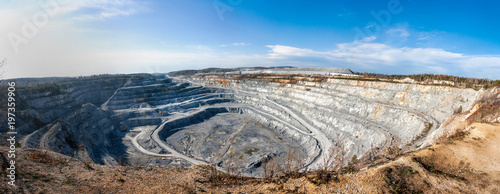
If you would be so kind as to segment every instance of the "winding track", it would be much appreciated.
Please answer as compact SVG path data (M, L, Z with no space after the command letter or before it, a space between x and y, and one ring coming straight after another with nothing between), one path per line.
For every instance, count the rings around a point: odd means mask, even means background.
M312 132L309 135L316 139L318 141L320 148L321 152L319 156L314 161L308 165L306 166L310 166L313 168L318 168L322 166L324 166L324 162L328 159L330 152L329 148L333 147L333 146L332 142L328 139L324 133L315 127L311 125L306 121L302 118L294 113L293 111L286 107L280 104L268 99L265 95L261 94L256 94L252 92L246 91L238 90L234 89L238 92L248 93L254 95L258 95L262 97L262 99L263 99L279 107L289 114L295 119L302 125Z
M227 141L224 144L219 152L219 154L217 155L223 156L228 152L229 148L232 143L233 140L235 136L241 132L247 125L250 122L246 121L245 121L243 125L239 128L238 129L238 130L231 134Z
M242 108L251 110L266 117L282 123L298 132L312 137L317 140L320 151L319 155L312 160L306 167L313 168L317 168L323 166L325 161L328 159L330 152L329 148L334 146L332 143L322 131L308 123L308 122L289 108L269 99L268 97L263 94L243 90L239 89L231 88L234 93L243 93L254 96L258 96L262 99L278 107L284 111L311 132L306 132L275 116L255 108L251 106L240 104L226 103L211 105L208 107ZM170 154L160 154L149 151L140 146L136 139L142 138L144 131L142 131L133 138L131 138L132 144L141 152L148 155L163 157L176 157L181 158L195 165L203 164L207 164L207 162L184 155L178 152L169 146L159 137L159 133L168 122L172 122L172 120L164 121L160 126L156 127L150 137L154 141L162 148L170 152ZM375 103L381 104L387 107L387 108L400 109L413 113L421 117L430 122L437 122L435 119L427 117L425 114L412 110L390 104L382 103L367 99L363 99ZM201 98L193 98L184 102L176 103L174 105L181 105L187 103L195 103ZM205 84L188 81L192 85L198 85L205 89ZM197 111L190 114L188 113L183 115L177 119L193 116ZM226 88L215 86L210 86L210 88L220 88L228 91L228 88ZM169 105L156 107L150 109L157 109L163 107L172 106L171 104ZM209 106L204 106L198 108L200 112ZM226 152L230 144L226 144L221 151L225 148ZM246 124L245 124L237 130L242 130ZM185 82L185 81L174 78L180 82ZM354 96L357 98L362 98L360 97Z
M324 161L328 159L330 153L329 148L333 147L332 142L327 138L325 134L318 129L311 125L306 121L288 108L269 99L262 94L257 94L253 92L240 90L241 89L232 89L236 92L240 92L249 94L254 95L259 95L265 100L279 107L289 114L301 124L308 129L312 133L307 133L288 123L274 116L256 109L250 106L245 107L266 115L271 118L290 126L301 133L311 136L317 140L320 148L320 155L317 157L310 163L306 165L312 168L318 168L324 165ZM187 81L193 84L202 85L204 88L204 84L195 83L191 81Z
M166 86L162 84L148 84L151 83L157 83L156 80L150 81L142 85L127 86L131 81L129 80L125 86L118 89L113 94L106 102L101 105L101 109L106 110L113 109L113 106L122 108L116 108L115 113L125 112L144 113L150 113L173 109L182 111L175 113L176 120L192 116L197 111L212 107L237 108L250 110L256 114L281 123L291 129L315 139L320 151L318 155L305 166L308 168L316 168L321 167L328 158L330 152L329 148L333 146L332 142L328 139L325 133L314 125L313 119L309 120L307 116L303 113L298 108L288 104L284 101L280 100L278 96L273 95L267 96L263 93L255 92L252 87L245 88L249 91L238 88L229 88L214 86L205 87L205 84L176 79L178 83L172 86ZM159 126L140 131L140 133L133 137L125 135L124 139L130 140L132 144L138 151L147 155L159 157L172 157L181 158L194 165L207 164L207 162L199 159L188 156L178 152L167 144L166 139L162 140L159 136L159 132L164 129L165 125L174 120L167 120L164 118L169 115L160 115L163 120ZM357 96L356 93L342 92L342 90L336 90L341 94L331 93L324 91L315 91L326 96L333 96L347 100L353 100L353 98L358 100L381 105L386 108L400 110L410 113L429 123L434 123L432 131L438 128L439 122L431 116L425 113L412 108L398 105L381 101L375 98L369 98L365 96ZM118 92L129 89L133 90L140 89L153 95L144 97L153 106L149 108L131 109L123 107L127 105L125 102L131 99L129 95L123 96ZM218 99L228 99L236 93L246 95L251 95L257 104L263 99L266 103L261 107L258 105L227 103L214 100L214 103L205 103L209 100ZM160 147L171 152L168 154L163 154L155 153L141 146L138 142L139 139L150 139L157 143ZM45 128L45 132L41 134L39 146L45 149L48 149L47 145L48 137L59 122L56 123L49 127ZM27 141L34 136L38 136L38 130L24 137L21 142L23 147L27 147ZM168 91L154 92L143 89L148 87L162 87ZM226 154L232 143L226 142L218 152ZM246 123L228 138L230 140L245 128ZM223 92L228 91L228 93L214 93L214 88L222 88ZM338 114L348 114L357 119L356 113L352 114L346 111ZM133 94L134 98L143 98L142 93ZM345 137L355 143L361 141L350 137ZM359 117L369 122L374 122L371 124L378 126L379 124L362 117ZM292 118L294 124L290 124L289 118ZM272 109L276 109L280 113L274 113ZM182 109L189 110L184 113ZM115 102L110 102L116 97ZM386 135L391 132L386 130ZM379 127L382 131L385 127ZM353 149L359 149L356 145ZM199 87L194 87L194 85L199 85ZM301 98L295 98L294 99L301 100ZM281 114L285 112L285 117ZM298 126L296 122L303 126ZM304 132L304 128L308 130ZM61 119L64 115L57 120Z
M167 122L163 122L160 126L156 128L151 136L151 137L158 145L164 149L165 149L170 152L172 156L176 157L181 158L195 165L207 164L207 162L200 160L195 159L182 154L178 152L174 149L165 144L159 137L159 129L163 129L164 125L170 121L165 121Z
M159 132L164 129L163 128L166 123L174 121L178 119L180 119L192 116L192 115L198 113L196 112L202 111L208 107L204 107L198 111L188 114L182 116L182 117L164 122L160 126L156 128L151 136L151 138L163 148L176 155L181 156L180 159L181 158L185 159L194 164L206 164L206 162L200 160L194 159L191 161L185 158L191 158L189 157L181 154L176 151L163 142L159 136ZM213 105L209 107L212 107L234 108L243 108L250 109L256 112L258 112L272 118L278 120L276 121L284 123L307 135L311 135L313 134L308 134L280 119L274 116L256 109L255 108L244 105L232 104L225 104L221 105ZM173 156L171 155L163 155L166 157ZM148 153L144 152L142 152L146 154ZM139 144L135 144L133 145L137 145ZM139 135L135 136L138 137Z
M178 152L166 145L160 140L159 139L158 134L157 134L159 130L156 130L161 127L161 128L168 122L164 122L164 123L156 128L154 132L157 135L152 135L152 139L159 144L159 146L165 149L171 153L169 154L160 154L148 151L138 144L137 140L138 138L144 135L145 130L143 130L133 138L129 137L131 136L126 136L127 138L125 139L130 139L135 148L136 148L141 152L145 154L160 157L174 157L181 158L195 165L207 164L205 161L197 160L190 157L184 155Z
M329 148L333 147L332 143L322 131L308 123L305 119L298 115L287 107L280 104L274 101L269 99L268 97L261 93L246 91L241 89L231 88L236 93L244 93L255 96L260 96L260 98L282 109L306 128L312 133L304 132L294 126L292 128L304 134L309 135L316 139L320 147L321 153L314 161L312 164L308 164L313 168L322 166L324 161L329 157L330 152ZM425 114L416 110L406 107L402 107L392 104L390 104L371 99L369 99L354 95L350 94L346 94L352 97L356 98L360 100L382 105L386 107L391 109L402 110L413 114L421 118L429 123L434 123L432 130L438 128L439 123L436 119L431 116ZM250 106L247 108L251 109L256 110L263 114L268 116L273 119L291 126L291 125L284 121L272 115L265 113L254 108ZM390 132L381 128L381 132L388 136L392 136ZM187 82L197 85L205 86L204 84L191 81L188 80ZM212 87L219 88L228 90L228 88L221 87L217 86L209 86ZM353 138L349 138L352 142L360 141ZM344 96L338 95L333 95L337 97L346 99ZM181 82L183 80L177 79ZM358 149L356 146L354 149ZM375 126L379 126L378 124Z

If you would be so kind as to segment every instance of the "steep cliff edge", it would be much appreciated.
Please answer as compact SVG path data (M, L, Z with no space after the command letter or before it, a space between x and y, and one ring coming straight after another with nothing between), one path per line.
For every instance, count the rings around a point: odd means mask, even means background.
M8 81L16 82L16 99L17 125L16 130L20 136L33 132L34 130L52 122L65 115L80 108L84 104L91 103L98 106L103 103L120 87L124 85L131 76L129 75L114 75L112 76L98 76L79 78L34 78L30 79L8 80L4 81L4 83ZM6 89L3 89L1 94L5 96ZM2 127L0 131L5 132L7 128ZM2 120L1 126L5 126L6 122ZM6 110L2 106L2 112ZM6 102L1 104L5 107Z
M342 70L334 75L297 74L269 72L259 73L209 73L184 75L173 77L163 74L142 74L63 79L56 82L45 82L31 86L19 86L18 96L20 108L17 125L18 136L22 138L21 147L47 149L77 158L82 161L111 165L128 165L169 167L211 164L224 171L235 170L250 176L263 176L268 163L283 162L292 154L298 159L298 169L323 169L335 154L333 150L343 146L345 153L341 156L347 161L339 165L346 167L348 158L356 158L362 161L371 161L396 155L429 145L446 134L452 121L462 113L474 116L473 112L484 107L477 107L477 102L498 94L493 90L476 90L442 86L369 81L351 75L349 70ZM498 120L495 113L484 116L486 120Z
M234 90L236 101L265 111L274 116L276 120L281 120L304 130L313 129L319 142L324 157L328 157L328 148L341 142L347 145L349 151L348 158L354 155L365 156L376 148L385 151L391 146L395 146L407 151L423 145L427 139L427 134L441 134L441 125L455 113L472 109L475 102L485 95L485 90L477 91L470 89L463 89L445 86L421 85L346 79L323 76L318 77L303 75L268 75L264 74L252 75L213 75L206 74L180 78L188 79L206 86L210 85Z
M4 153L9 149L5 147L0 147L0 165L3 169L0 173L0 188L6 193L37 193L41 192L58 193L78 192L135 193L295 193L333 193L337 192L346 193L498 193L500 189L500 166L497 159L500 155L498 148L500 140L500 124L473 123L468 134L456 136L460 138L442 140L435 145L400 157L393 161L380 165L364 169L359 172L346 174L318 183L318 175L313 173L295 178L282 177L274 180L262 179L242 178L236 183L219 185L213 182L208 182L211 174L210 168L206 166L196 166L188 168L169 168L153 167L107 166L82 163L71 158L54 152L35 149L18 149L19 155L17 162L21 172L16 181L16 188L7 184L8 179L5 175L7 166Z
M102 111L98 107L114 94L117 89L125 84L133 75L103 75L78 78L37 78L6 80L16 83L15 99L16 105L16 136L21 139L20 144L24 147L33 147L56 151L71 156L76 157L83 161L92 161L97 163L104 164L103 160L110 159L104 146L107 141L107 136L115 126L110 117L110 112ZM2 116L1 130L6 131L7 123ZM2 108L3 115L6 109Z

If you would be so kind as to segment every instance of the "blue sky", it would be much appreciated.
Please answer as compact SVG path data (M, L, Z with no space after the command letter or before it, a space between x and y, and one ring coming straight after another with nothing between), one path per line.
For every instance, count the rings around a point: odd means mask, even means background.
M73 76L106 73L166 72L183 69L196 69L210 67L267 66L290 65L300 67L346 67L354 71L393 74L441 73L461 76L500 79L500 3L496 1L456 1L392 0L370 1L343 0L319 1L207 0L169 0L161 1L117 0L45 0L41 1L29 0L22 1L0 0L0 18L5 18L0 24L0 58L7 60L3 70L3 77Z

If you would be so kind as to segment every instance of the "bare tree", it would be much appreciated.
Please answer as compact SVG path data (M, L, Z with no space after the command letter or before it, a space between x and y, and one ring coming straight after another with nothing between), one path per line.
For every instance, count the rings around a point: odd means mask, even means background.
M380 147L375 147L372 142L371 146L370 144L370 148L367 152L365 156L364 156L359 160L361 160L368 163L371 162L372 162L378 159L380 155L383 155L379 152L383 152L381 148L380 150Z
M278 172L277 168L277 164L276 159L275 157L268 155L270 156L265 156L262 160L262 165L264 172L264 178L269 179L273 178L273 177L277 176L277 172Z
M387 149L387 154L390 159L393 159L397 157L402 154L401 144L401 140L397 137L393 137L391 140L391 144L390 145Z
M269 170L270 170L268 165L269 163L266 157L265 156L262 160L262 166L264 173L263 177L266 178L268 178L269 174Z
M209 160L209 178L208 176L209 182L210 182L214 184L218 184L223 181L223 177L226 175L222 173L217 169L217 161L219 161L221 157L221 153L217 153L219 154L215 155L212 149L210 151L211 155L210 153L211 156Z
M286 156L285 166L282 168L281 168L283 172L281 173L286 176L290 176L294 177L298 175L303 161L303 154L302 156L301 152L297 152L297 148L289 148L289 149Z
M342 169L345 163L344 159L347 152L343 138L341 138L335 143L334 141L334 146L331 147L329 155L326 160L325 158L323 170L328 171L333 171L339 174L342 172Z

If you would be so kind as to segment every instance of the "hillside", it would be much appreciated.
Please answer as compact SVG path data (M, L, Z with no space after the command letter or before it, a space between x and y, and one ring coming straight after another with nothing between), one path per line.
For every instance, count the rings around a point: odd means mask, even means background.
M119 182L126 189L140 189L128 187L145 177L155 177L148 189L177 186L199 192L220 189L249 192L288 192L299 189L316 192L337 191L411 191L494 191L497 187L481 186L480 180L498 180L496 168L485 168L486 163L495 166L496 135L500 118L500 88L475 89L432 84L403 83L395 81L366 79L347 69L328 68L322 69L281 67L277 68L261 68L211 69L200 71L184 71L167 74L106 75L74 78L19 79L16 91L17 112L16 127L20 159L19 170L23 189L48 188L55 184L67 183L67 189L93 187L103 190L115 188ZM172 182L161 183L161 177L173 177ZM3 133L1 145L7 145L7 133ZM472 151L479 147L492 147L484 152ZM8 129L4 119L0 124L2 129ZM96 172L102 179L92 179ZM32 181L45 183L32 185ZM290 188L290 184L302 186ZM484 157L479 161L473 157Z
M500 124L473 123L469 126L470 131L462 137L453 140L447 139L429 147L402 156L393 161L370 168L364 169L357 173L343 174L332 180L322 183L318 183L318 176L314 173L296 178L282 178L270 180L260 179L246 179L230 185L219 185L213 182L207 182L210 173L209 166L197 166L186 168L137 167L123 166L114 167L83 163L54 152L34 149L19 149L19 167L18 187L14 188L6 184L5 166L5 155L2 154L2 180L0 186L3 190L9 193L52 193L57 192L66 193L70 192L83 193L151 193L155 192L168 193L272 193L320 193L343 192L351 193L414 192L433 193L437 192L456 193L498 193L500 189L500 165L497 160L500 156L498 148L500 140ZM2 146L1 153L6 153L6 148Z

